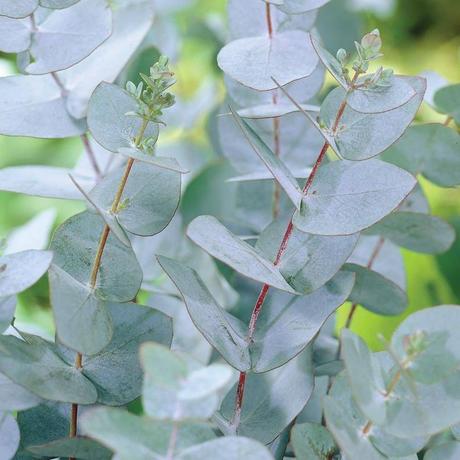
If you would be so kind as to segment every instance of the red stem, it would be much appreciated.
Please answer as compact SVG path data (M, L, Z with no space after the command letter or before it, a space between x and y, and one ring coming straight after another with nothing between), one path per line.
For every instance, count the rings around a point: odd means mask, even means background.
M251 341L255 330L257 321L270 287L269 285L264 284L255 304L251 317L249 325L248 340ZM237 428L239 423L244 396L246 376L246 372L240 372L239 380L236 397L234 415L231 424ZM328 142L325 142L320 152L303 189L303 194L307 195L315 177L329 147ZM285 251L294 227L291 219L287 227L275 259L274 265L278 265ZM347 103L347 97L350 91L348 91L338 110L333 126L333 131L335 132L344 113ZM271 29L271 22L269 5L267 3L267 22L270 35ZM350 86L353 86L360 74L356 71Z
M273 35L273 29L271 15L271 7L269 3L266 3L266 19L268 30L269 38L271 39Z

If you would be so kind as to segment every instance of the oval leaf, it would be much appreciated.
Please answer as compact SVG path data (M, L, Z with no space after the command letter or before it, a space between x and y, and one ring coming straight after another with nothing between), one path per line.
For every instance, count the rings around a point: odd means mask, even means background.
M136 113L140 110L138 103L134 97L118 86L110 83L102 82L97 87L91 96L88 107L88 125L91 133L97 142L105 148L113 152L117 152L122 148L131 148L135 147L135 140L140 131L143 122L140 117L133 115L129 115L129 113ZM158 124L150 122L145 131L145 137L150 137L157 138L159 133Z
M308 76L312 74L318 62L318 58L314 52L310 41L309 34L299 31L289 31L276 34L271 39L267 36L244 38L231 42L222 49L217 57L219 67L232 78L246 86L261 91L275 89L277 86L271 78L277 79L281 86Z
M343 235L352 234L369 227L387 215L398 206L416 185L416 181L413 176L401 169L378 160L369 160L360 162L335 161L320 168L308 193L303 200L303 209L295 214L293 222L299 230L309 233L327 235Z
M266 259L250 245L234 235L221 224L218 220L211 216L200 216L193 220L189 225L187 232L188 237L214 257L222 261L243 275L255 280L275 287L288 292L295 292L287 283L277 268L273 263Z
M32 34L31 46L28 51L19 56L19 65L24 72L32 74L43 74L57 71L70 67L85 58L105 40L110 36L112 21L111 10L105 0L81 0L74 5L64 9L51 11L49 15L44 15L44 19L38 23Z
M389 239L399 246L404 247L412 251L431 254L436 254L446 252L454 242L456 237L454 228L449 224L437 217L415 212L394 212L368 230L368 234L378 234Z
M96 389L90 381L82 375L80 371L64 362L57 353L55 346L36 336L26 335L27 342L12 336L0 336L0 371L14 381L38 396L49 400L81 404L91 404L95 402L97 397Z
M62 138L80 135L86 131L86 124L84 120L79 121L74 119L68 114L60 88L50 75L36 76L15 75L8 77L0 78L0 92L3 96L0 100L0 133L5 135L50 138Z
M46 273L51 263L53 257L53 253L49 251L29 250L0 257L0 296L2 297L20 293L34 284Z

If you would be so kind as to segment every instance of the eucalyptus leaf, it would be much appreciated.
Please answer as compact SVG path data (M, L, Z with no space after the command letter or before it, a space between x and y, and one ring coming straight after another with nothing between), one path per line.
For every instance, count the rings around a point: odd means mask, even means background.
M112 452L95 441L91 439L81 437L67 438L58 439L45 444L31 446L27 448L27 451L37 456L44 457L71 457L76 459L97 460L109 460L112 456Z
M458 369L458 349L455 344L458 340L457 320L459 315L459 306L442 306L415 313L405 320L394 334L391 345L393 357L386 353L376 354L377 360L372 360L377 372L384 376L386 389L391 388L391 397L385 398L372 379L366 383L375 395L372 399L359 399L360 408L370 420L381 423L387 433L398 437L411 439L435 434L458 422L458 410L460 398L457 389L460 376ZM361 385L355 388L354 395L363 395L363 380ZM349 378L353 379L357 375L355 369ZM402 361L395 365L395 359Z
M259 324L251 344L246 341L246 327L238 320L227 313L206 290L197 274L189 268L162 256L159 260L164 269L175 283L183 296L190 315L196 326L206 338L223 356L231 365L243 372L251 369L255 372L265 372L285 364L303 350L313 339L329 316L346 300L352 289L354 278L351 274L339 274L323 287L308 296L297 297L281 292L274 293L268 300L260 316ZM295 329L289 330L285 329L294 322L299 326ZM219 330L226 330L225 335L220 334ZM320 310L316 309L318 304L324 307Z
M324 411L327 427L334 437L342 452L351 458L363 458L371 460L385 460L389 458L378 450L374 444L376 437L382 436L387 439L387 433L383 432L378 428L372 427L367 437L363 434L363 430L368 421L358 409L352 398L345 373L340 373L335 379L330 391L329 395L325 397L323 401ZM412 440L408 440L400 438L394 438L392 442L412 446ZM404 457L389 457L395 460L400 460ZM405 460L413 459L410 457Z
M450 187L460 184L460 178L459 172L460 162L459 156L460 148L460 136L453 130L440 124L424 124L410 127L401 138L401 139L383 154L383 159L399 166L414 174L422 174L429 180L434 183L443 187Z
M20 448L17 455L19 458L27 460L33 458L32 454L26 450L30 447L43 445L68 436L70 425L71 406L68 404L58 403L44 400L41 404L35 407L19 412L17 416L17 421L20 428L21 438Z
M55 10L38 22L32 33L31 45L27 52L23 53L19 56L19 65L24 72L32 74L44 74L61 70L70 67L85 58L105 40L110 36L112 24L111 10L105 0L81 0L72 6L61 10Z
M397 75L390 78L385 86L373 85L368 85L372 78L372 74L358 78L356 84L352 87L346 78L341 63L320 44L316 39L312 39L313 46L319 57L325 66L338 82L344 90L348 92L347 97L350 112L356 111L361 113L374 114L390 111L402 106L409 102L416 95L417 87L414 80L407 77ZM354 118L358 119L359 117L356 113ZM418 103L420 106L421 100Z
M152 341L169 347L172 337L172 324L170 318L152 308L134 304L129 303L125 304L111 304L107 307L113 322L113 337L110 343L96 355L84 357L82 373L95 385L98 392L98 402L107 405L125 405L139 396L141 392L142 372L139 361L138 352L139 347L143 342ZM69 353L65 353L69 359Z
M323 46L317 39L311 36L312 45L320 60L329 72L337 81L344 89L348 89L348 84L343 71L342 66L338 60L326 49Z
M253 460L273 460L273 457L265 446L249 438L227 436L229 437L223 437L190 447L181 452L177 457L177 460L200 460L204 458L213 458L217 460L231 460L247 458Z
M7 53L18 53L28 48L30 44L31 22L27 19L14 19L4 16L0 16L0 50Z
M291 234L278 266L281 273L292 287L298 292L309 293L322 286L336 274L351 254L359 238L358 234L346 236L322 236L305 233L294 228ZM277 251L281 244L286 225L281 219L271 224L260 234L255 247L264 254L270 260L275 260Z
M263 141L249 124L240 117L236 112L231 109L233 117L251 146L255 152L264 163L274 177L289 197L296 208L299 209L303 194L296 180L291 174L287 167Z
M386 217L368 230L368 234L378 234L389 239L399 246L407 248L412 251L431 254L443 253L449 249L455 240L455 230L450 224L437 217L421 213L413 212L394 212Z
M451 441L433 447L428 450L427 451L424 456L424 460L454 460L459 457L460 453L460 442Z
M91 382L76 369L66 363L58 356L57 351L53 345L36 336L27 336L27 342L12 336L0 336L0 371L14 382L19 384L36 395L50 400L83 404L90 404L95 402L97 397L96 389Z
M336 153L343 158L350 160L363 160L371 158L383 152L401 137L415 116L422 101L425 88L425 81L416 77L404 77L406 83L412 87L415 93L412 98L399 107L380 113L361 113L352 109L350 105L347 105L336 129L334 129L339 108L346 95L345 89L337 88L329 93L322 105L319 117L324 127L321 131ZM306 115L311 117L307 111Z
M57 75L68 93L66 101L66 106L70 114L77 119L85 118L86 114L88 101L93 91L101 81L113 82L133 55L152 25L154 8L150 0L123 0L114 10L112 32L111 36L87 57L77 64L65 70L58 72Z
M245 388L245 396L242 408L240 424L237 429L238 435L250 437L266 444L274 440L292 421L301 411L309 399L313 390L313 380L311 356L311 351L309 348L283 366L272 371L259 374L247 374ZM220 409L220 415L222 419L223 429L231 433L234 428L231 424L235 402L236 384L225 398Z
M246 371L250 369L251 365L248 347L245 337L245 329L242 323L232 319L217 303L196 272L188 267L168 258L159 256L158 261L162 267L178 288L183 297L189 313L195 325L216 350L223 356L230 365L241 371Z
M447 79L438 73L431 70L427 70L420 73L420 76L426 79L427 83L427 88L424 99L426 103L430 105L432 108L436 108L434 100L434 96L438 90L444 87L450 85Z
M217 57L219 67L232 78L246 86L261 91L275 89L277 86L271 78L275 78L282 85L292 82L311 75L319 62L313 51L309 35L300 31L288 31L274 35L271 39L267 36L244 38L231 42L222 49Z
M6 459L5 460L13 458L15 453L19 447L20 435L19 429L17 423L15 419L11 414L5 413L0 412L0 445L2 458Z
M60 88L50 75L36 76L15 75L13 76L0 78L0 133L5 135L50 138L62 138L80 135L86 131L86 124L84 120L75 120L68 114Z
M385 400L387 396L385 375L377 359L369 350L363 340L346 328L341 331L341 340L343 357L353 397L360 409L378 425L383 425L385 420L385 413L382 409L385 404Z
M459 107L460 101L460 84L456 84L450 85L440 89L435 93L434 98L434 102L437 108L441 111L454 119L457 124L460 124L460 111Z
M64 168L49 166L34 165L32 166L16 166L0 169L0 190L48 198L54 198L76 200L82 199L80 192L76 189L69 176L70 170ZM95 184L90 178L77 175L75 177L83 188L91 187Z
M402 106L412 99L417 94L410 78L406 76L394 75L390 77L384 86L369 86L367 82L372 79L373 74L370 74L357 80L358 87L350 92L347 102L352 109L358 112L374 114L390 111Z
M7 297L0 297L0 333L3 333L10 325L14 317L16 306L17 300L15 296L9 296Z
M173 428L173 424L162 421L157 421L143 417L139 417L124 410L115 408L99 407L85 413L81 418L80 424L84 433L89 435L114 451L118 460L139 460L162 459L167 453L170 439ZM215 437L212 430L206 426L195 424L182 424L177 431L176 455L188 447L210 440Z
M155 156L143 153L141 150L132 148L121 148L118 152L123 156L127 158L131 158L145 163L179 172L184 174L190 172L190 171L182 167L175 158L166 157L162 156Z
M266 107L267 111L273 112L280 111L279 106L290 110L290 102L283 92L276 89L269 91L255 91L252 89L244 86L229 77L224 76L224 80L227 90L229 96L237 105L242 107L239 111L257 112L255 107ZM315 97L322 87L324 82L325 74L324 66L319 62L310 76L295 81L284 86L284 89L299 102L309 108L319 112L319 107L308 103L315 101Z
M130 241L124 230L109 209L107 211L103 209L96 203L94 201L75 179L70 175L72 181L76 187L84 197L88 204L88 208L95 211L104 221L111 231L125 246L130 247L131 245Z
M58 338L62 343L76 351L89 355L96 354L110 342L113 333L112 320L104 301L96 298L90 288L77 280L57 265L52 265L49 275L50 287L50 299L56 324Z
M349 263L359 265L363 267L370 265L373 272L376 272L397 285L404 291L406 290L406 274L403 257L399 248L390 241L386 239L382 242L379 236L373 236L361 235L355 248L352 254L348 260Z
M246 0L229 0L227 9L230 34L232 39L254 36L259 36L267 33L266 12L266 6L264 1L257 1L248 3ZM301 30L308 31L313 27L317 16L318 10L311 10L304 14L292 15L287 15L278 8L271 8L272 29L277 33L288 30Z
M243 118L256 119L273 118L282 117L282 116L297 112L300 109L291 102L285 102L281 104L267 104L254 106L243 109L238 110L237 114ZM302 110L309 112L319 112L320 108L319 106L307 104L301 104Z
M16 0L13 2L10 0L0 0L0 16L6 16L12 18L24 18L30 15L37 8L38 4L38 0Z
M208 363L211 356L212 350L211 346L193 323L183 302L175 296L171 295L156 294L149 297L147 304L161 311L172 318L174 326L174 334L170 349L180 353L186 353L193 358L204 364Z
M6 254L10 254L30 249L41 250L46 249L48 245L49 237L52 227L56 217L56 210L53 208L49 208L39 213L23 225L16 228L8 235L3 253Z
M137 100L130 94L118 86L110 83L102 82L96 88L91 96L88 107L88 123L89 129L97 142L107 149L113 152L117 152L123 148L135 148L136 138L140 132L143 121L140 117L134 115L130 115L131 112L137 113L140 109ZM156 140L159 133L159 129L157 124L149 122L144 132L145 137L152 137Z
M354 276L348 273L339 273L320 288L308 295L299 297L280 292L273 293L266 303L261 313L250 349L254 372L265 372L285 364L303 350L308 344L312 342L326 321L338 307L344 303L350 294L354 283ZM320 310L317 305L321 305Z
M41 401L41 399L23 387L14 382L3 374L0 374L0 411L19 411L28 409L38 405Z
M54 9L62 9L71 6L81 0L39 0L42 7Z
M0 297L10 296L21 292L33 285L45 274L50 266L53 255L51 251L27 250L18 253L6 255L0 257Z
M221 364L213 364L207 367L195 369L191 368L184 359L163 347L152 343L147 343L142 346L141 353L141 358L145 374L143 392L143 405L147 414L156 419L183 421L188 419L203 420L210 418L218 407L220 400L217 393L228 383L232 376L231 369Z
M178 207L181 191L181 176L178 172L153 165L140 162L135 162L130 170L129 176L122 194L119 209L115 212L111 212L112 202L124 174L125 168L118 168L105 177L90 193L90 198L101 207L114 215L121 226L130 233L143 236L150 236L161 232L170 222Z
M324 141L321 135L312 124L300 113L291 113L277 120L279 137L282 141L279 148L280 158L294 175L298 171L304 172L306 168L314 163ZM253 155L248 155L248 145L246 139L242 136L238 127L229 116L220 116L217 121L220 145L224 155L228 158L235 169L242 174L266 173L267 169L261 164L260 159ZM274 129L273 120L263 120L255 120L251 123L260 138L272 151L276 151L277 147L274 137Z
M375 160L357 162L335 161L320 168L304 200L302 209L294 215L293 224L300 230L309 233L327 235L345 235L355 233L371 226L391 212L399 205L415 186L416 182L415 178L405 171L387 163Z
M355 273L356 277L356 281L349 298L351 302L361 305L371 311L380 315L399 315L407 308L408 300L406 293L401 287L389 279L375 271L359 265L349 263L344 266L344 270Z
M63 223L54 234L51 247L54 253L53 263L62 270L66 272L80 284L89 290L90 275L95 258L100 237L104 228L104 221L98 216L86 211L72 217ZM135 297L140 286L142 278L142 272L132 249L124 245L113 235L109 235L104 250L94 292L95 296L102 300L120 302L130 301ZM76 240L75 235L80 236Z
M140 395L142 374L138 358L138 346L145 341L153 340L166 345L170 345L172 334L171 320L165 315L151 308L129 303L127 304L109 304L106 308L113 323L113 337L109 344L101 351L91 356L84 356L82 373L96 386L98 393L98 402L108 405L125 405ZM74 354L70 349L61 348L61 352L70 364L73 360Z
M295 424L291 432L291 440L296 457L299 460L326 460L338 452L338 449L331 435L326 428L318 424L310 423L304 423L302 424Z
M322 7L330 0L283 0L277 5L279 9L287 14L291 14L294 15L299 14Z
M221 224L218 220L211 216L200 216L191 222L187 230L187 235L197 244L207 252L230 266L243 275L255 280L292 293L295 292L285 280L275 265L264 257L252 247L234 235Z
M415 357L407 367L411 375L415 380L428 384L436 383L457 372L460 361L460 354L457 348L458 334L455 324L459 314L458 307L441 306L415 313L405 320L395 332L392 338L392 344L395 352L403 356L408 350L407 340L417 332L421 336L422 344ZM447 323L446 317L451 318Z

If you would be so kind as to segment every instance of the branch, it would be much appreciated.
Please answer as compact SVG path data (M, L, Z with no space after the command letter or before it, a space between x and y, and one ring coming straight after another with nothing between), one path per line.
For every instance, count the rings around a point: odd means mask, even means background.
M252 340L255 330L257 321L270 287L268 284L264 284L255 304L251 317L248 330L248 342ZM237 430L241 417L241 413L244 396L246 377L246 372L240 372L239 380L235 402L235 408L231 423ZM303 189L303 195L306 196L310 188L329 147L328 141L325 141ZM291 218L285 232L273 265L278 265L285 251L294 227ZM350 88L340 106L333 127L337 127L342 117L346 107L348 95L352 90L354 84L359 76L359 72L355 72ZM299 104L291 98L291 96L273 79L278 86L297 107L303 112L303 110Z
M104 251L110 232L108 225L105 225L101 234L92 269L90 276L90 286L93 290L96 286L98 273L100 268ZM111 211L115 214L118 210L123 193L131 170L135 160L130 158L127 163L122 178L111 206ZM78 404L72 404L71 417L71 421L69 433L69 437L75 437L77 433L78 423ZM144 119L138 134L135 139L135 146L138 148L143 137L148 124L148 120ZM81 369L82 367L83 357L81 353L77 353L75 363L75 369ZM69 460L75 460L75 457L70 457Z

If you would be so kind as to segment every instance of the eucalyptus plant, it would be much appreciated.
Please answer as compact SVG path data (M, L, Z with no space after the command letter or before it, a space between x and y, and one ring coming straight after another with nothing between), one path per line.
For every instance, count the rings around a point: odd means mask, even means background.
M162 144L158 139L176 124L191 125L200 117L194 100L188 104L172 94L176 78L165 55L138 77L134 72L143 50L159 39L156 29L170 31L167 14L188 2L50 0L0 1L0 49L18 54L19 75L0 78L0 134L50 138L81 137L85 156L74 169L28 166L0 169L0 189L40 196L83 201L87 209L65 220L53 234L49 248L45 244L55 216L47 211L5 239L0 263L0 459L56 458L107 459L285 459L454 459L460 450L460 306L446 305L422 310L406 318L389 339L381 338L383 351L375 353L350 328L359 306L385 317L404 313L408 303L403 260L399 248L430 254L445 252L456 238L452 226L432 214L417 178L421 176L441 187L459 186L459 85L435 84L421 77L397 75L377 64L383 50L379 30L368 32L351 50L326 50L314 26L317 12L329 0L228 0L229 40L216 59L225 76L228 97L218 117L211 116L212 142L226 159L203 167L191 143ZM37 282L47 272L56 334L54 338L26 331L15 319L16 296ZM445 123L413 124L423 99L446 117ZM338 341L335 331L335 311L349 301L348 318ZM325 97L321 91L326 71L338 84Z

